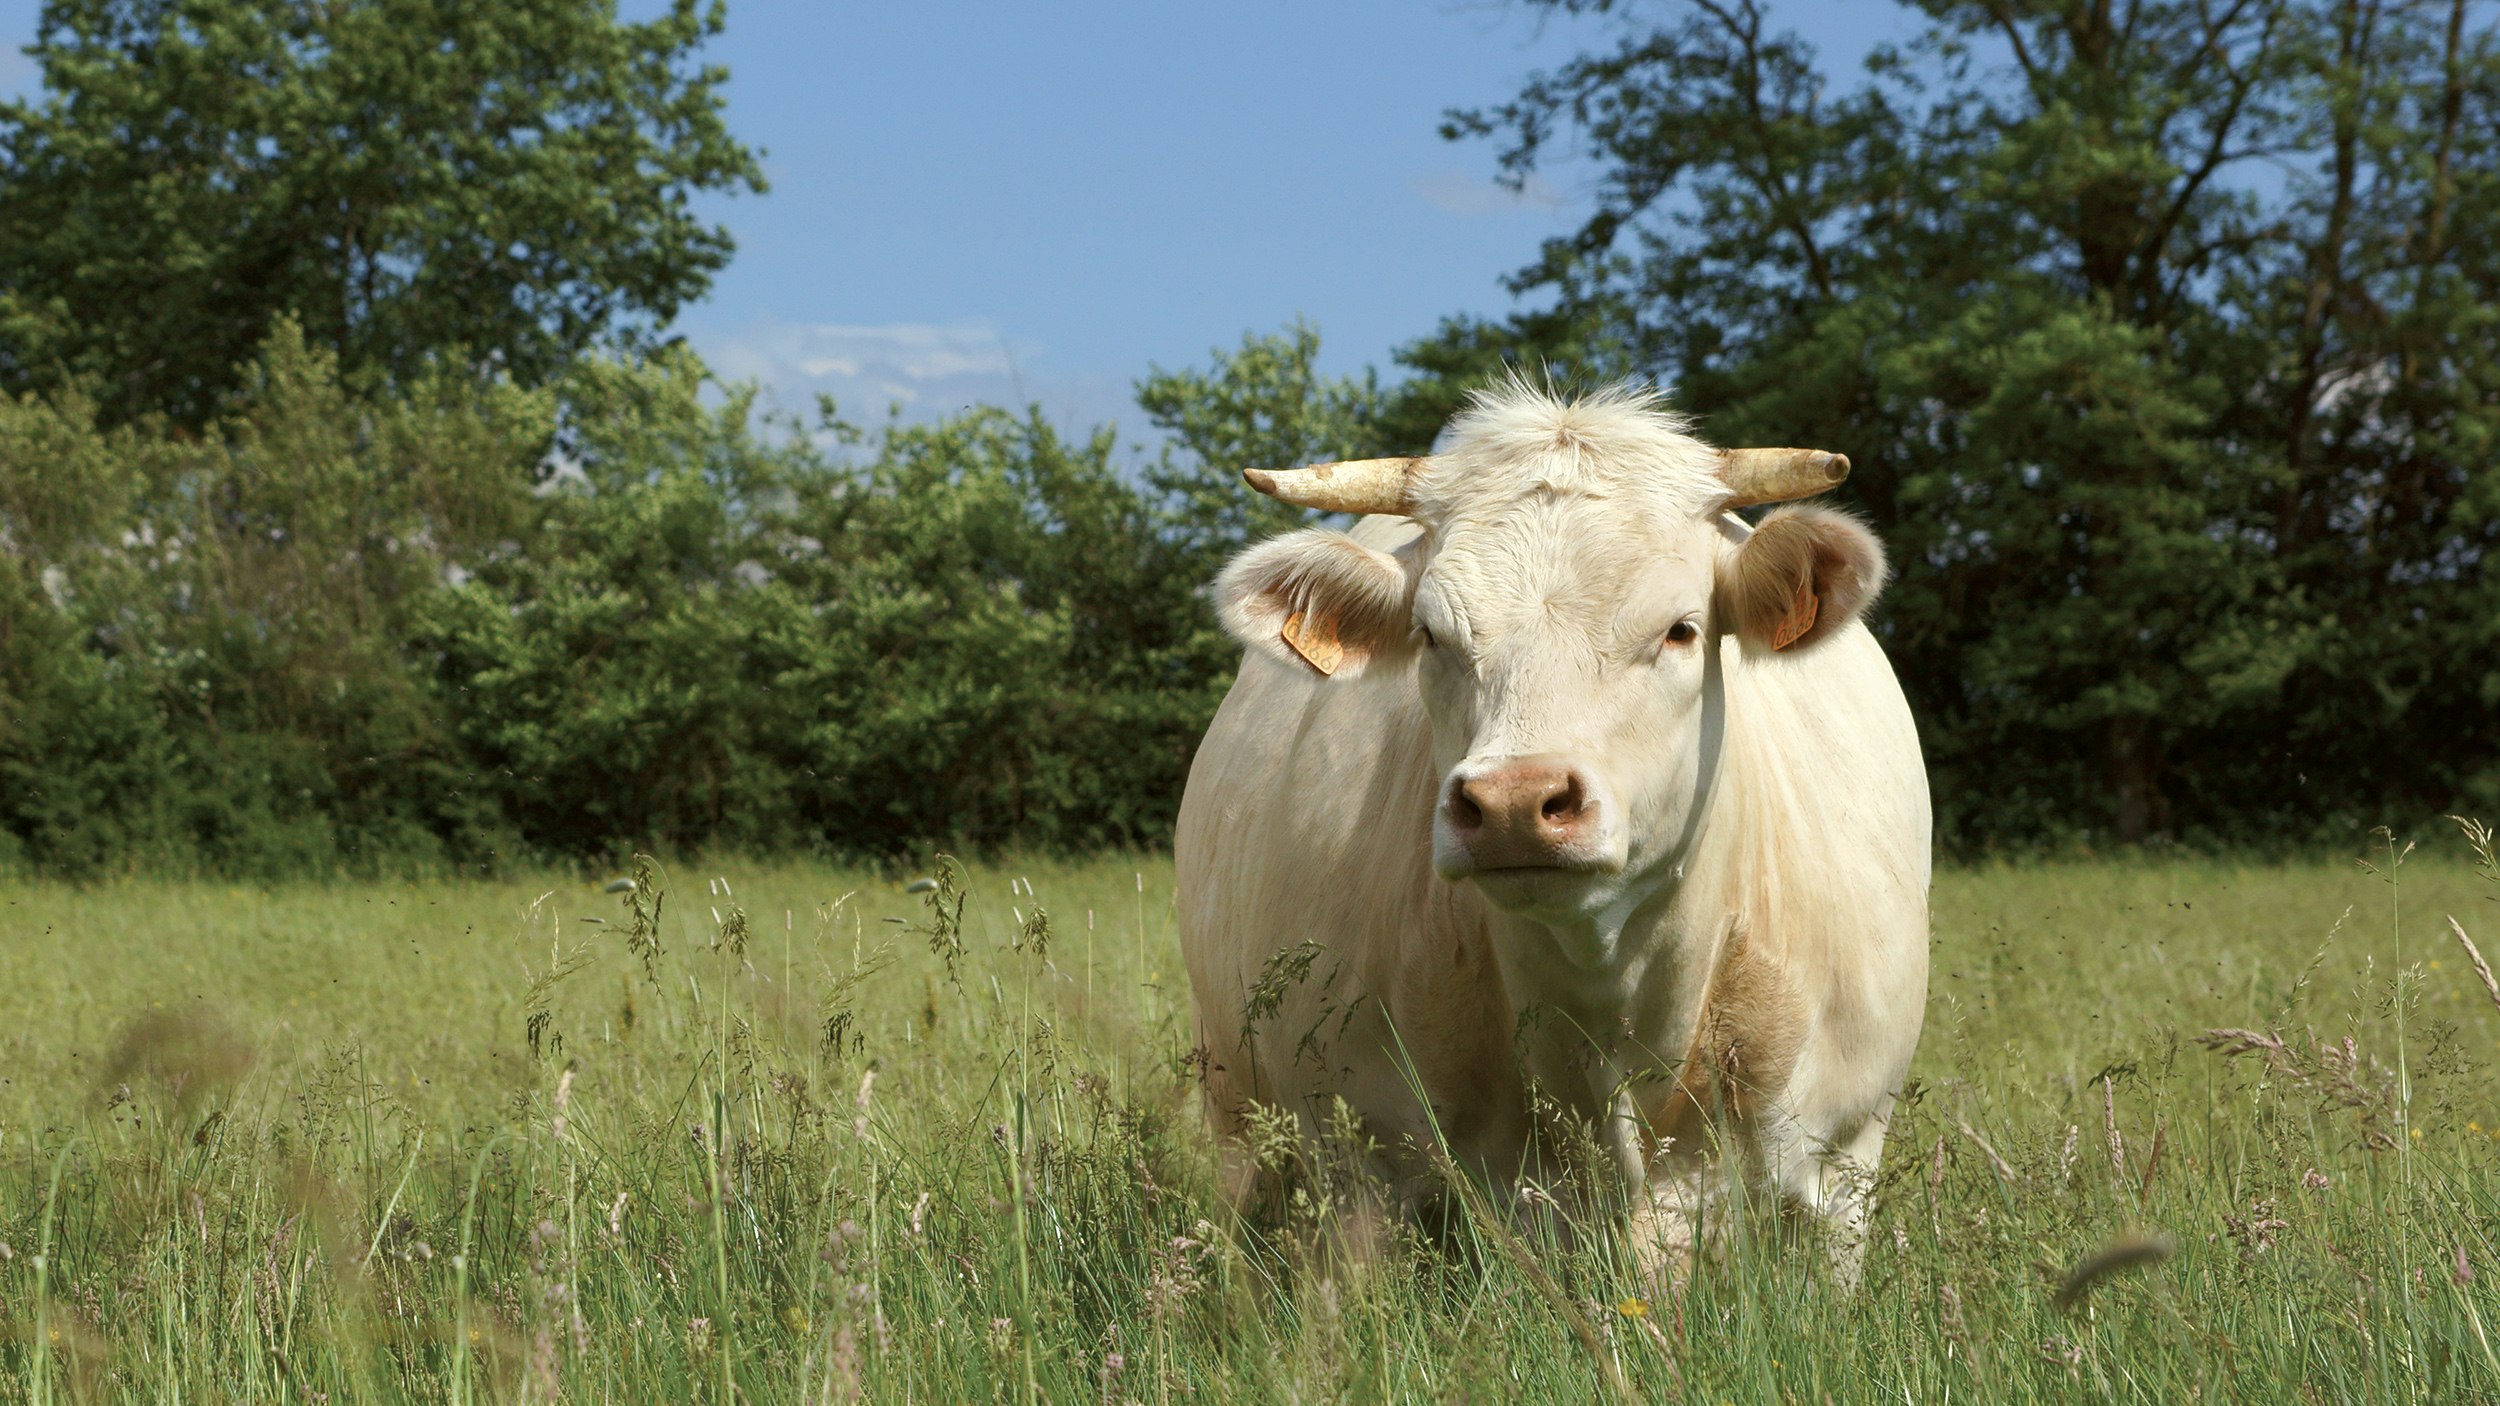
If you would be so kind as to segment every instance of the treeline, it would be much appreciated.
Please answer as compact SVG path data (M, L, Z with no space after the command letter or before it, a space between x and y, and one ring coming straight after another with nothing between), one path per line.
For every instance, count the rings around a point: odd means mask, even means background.
M1844 81L1761 3L1528 0L1535 9L1614 13L1616 42L1533 79L1510 104L1449 114L1449 136L1492 141L1514 176L1566 155L1595 168L1592 214L1511 280L1542 306L1509 319L1455 319L1402 358L1452 391L1507 361L1547 361L1582 379L1655 375L1723 442L1823 445L1857 461L1843 495L1876 523L1899 575L1876 619L1922 726L1943 835L1957 849L2089 839L2281 844L2500 808L2500 47L2490 5L2369 0L1915 0L1910 40L1878 48L1856 82Z
M1449 115L1448 136L1492 140L1516 177L1565 150L1596 169L1594 214L1510 280L1535 306L1500 318L1457 317L1397 353L1397 379L1320 377L1307 325L1139 382L1138 405L1171 446L1146 466L1005 409L880 430L766 417L659 333L729 255L728 233L686 215L690 191L762 190L759 164L722 125L719 71L692 63L718 8L625 25L602 0L459 6L439 0L46 0L37 48L46 96L0 108L0 868L84 875L147 867L257 874L495 865L648 846L899 853L936 843L1081 847L1165 840L1192 748L1234 665L1200 592L1228 550L1301 517L1240 489L1235 469L1425 449L1469 390L1521 365L1574 385L1653 377L1720 443L1816 444L1856 461L1841 497L1883 532L1898 574L1874 618L1920 719L1945 849L1961 854L2152 841L2294 847L2500 804L2500 30L2467 2L2139 0L2015 6L1920 0L1921 30L1846 89L1757 3L1528 2L1616 14L1616 45L1534 78L1512 104Z
M859 429L757 417L747 388L707 397L703 367L680 351L633 363L591 358L540 390L456 372L422 374L399 396L357 396L289 324L249 371L231 411L195 434L154 419L111 426L76 392L0 403L0 521L10 552L0 583L0 868L77 876L139 868L257 875L482 867L650 847L895 853L933 845L1150 845L1166 837L1194 742L1228 678L1232 657L1197 593L1209 562L1246 528L1237 512L1182 520L1160 491L1115 468L1109 432L1072 443L1039 418L979 409L937 425Z

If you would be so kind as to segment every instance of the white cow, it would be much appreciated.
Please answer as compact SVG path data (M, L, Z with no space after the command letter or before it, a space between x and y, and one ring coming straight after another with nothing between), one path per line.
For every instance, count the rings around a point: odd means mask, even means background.
M1312 1129L1336 1096L1356 1109L1410 1197L1430 1181L1420 1154L1436 1138L1498 1186L1554 1175L1554 1137L1531 1119L1531 1085L1587 1127L1634 1195L1634 1223L1655 1251L1687 1250L1714 1164L1824 1221L1841 1276L1853 1277L1887 1117L1918 1040L1926 990L1931 813L1920 751L1904 697L1861 617L1886 574L1880 544L1853 518L1821 508L1780 508L1751 530L1729 508L1819 492L1847 471L1845 458L1805 450L1712 450L1649 392L1623 388L1568 403L1516 380L1477 397L1434 456L1245 475L1278 499L1371 515L1349 533L1310 528L1244 550L1218 579L1217 608L1247 654L1194 762L1177 827L1179 913L1215 1125L1227 1136L1235 1194L1251 1191L1237 1143L1249 1099L1297 1111Z

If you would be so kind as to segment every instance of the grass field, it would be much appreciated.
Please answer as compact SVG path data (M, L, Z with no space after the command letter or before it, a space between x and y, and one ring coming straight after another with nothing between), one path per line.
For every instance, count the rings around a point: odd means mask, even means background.
M1216 1198L1194 1093L1166 860L975 869L953 939L896 879L791 866L667 873L656 934L594 880L259 889L193 884L0 888L0 1399L52 1401L1576 1401L2500 1401L2500 1015L2442 916L2500 945L2500 892L2446 833L2397 868L2068 863L1940 874L1931 1005L1916 1079L1890 1140L1864 1285L1852 1296L1828 1287L1812 1254L1746 1235L1679 1289L1641 1279L1601 1222L1561 1246L1530 1225L1461 1224L1456 1245L1340 1262L1319 1252L1348 1199L1330 1148L1309 1153L1304 1195L1280 1224L1237 1224Z

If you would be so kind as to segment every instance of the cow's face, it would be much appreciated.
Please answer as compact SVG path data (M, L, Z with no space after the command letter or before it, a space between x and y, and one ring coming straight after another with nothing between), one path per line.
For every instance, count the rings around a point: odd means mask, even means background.
M1494 906L1556 925L1619 918L1673 880L1712 773L1722 724L1721 651L1766 655L1810 650L1854 622L1883 580L1881 547L1857 521L1826 509L1780 508L1751 533L1723 511L1707 476L1711 450L1663 429L1630 445L1545 440L1530 450L1461 441L1441 457L1412 505L1423 534L1392 554L1316 528L1245 551L1217 583L1224 623L1241 640L1332 682L1364 676L1412 677L1430 719L1440 782L1434 818L1434 866L1446 880L1474 882Z

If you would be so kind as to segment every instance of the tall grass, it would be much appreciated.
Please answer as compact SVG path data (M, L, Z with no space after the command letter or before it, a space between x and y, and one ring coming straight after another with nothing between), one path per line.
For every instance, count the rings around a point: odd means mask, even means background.
M1888 1147L1863 1285L1835 1293L1812 1254L1744 1234L1679 1287L1648 1279L1602 1223L1567 1237L1470 1189L1441 1244L1377 1215L1351 1166L1360 1128L1270 1154L1304 1163L1290 1203L1245 1223L1214 1192L1163 860L933 870L934 887L796 866L701 875L646 865L629 893L586 882L253 889L184 885L12 889L0 916L0 1396L24 1400L1349 1401L2439 1400L2500 1398L2500 1106L2489 1064L2500 1015L2443 919L2500 938L2498 894L2444 838L2378 870L2083 863L1941 875L1928 1035Z

